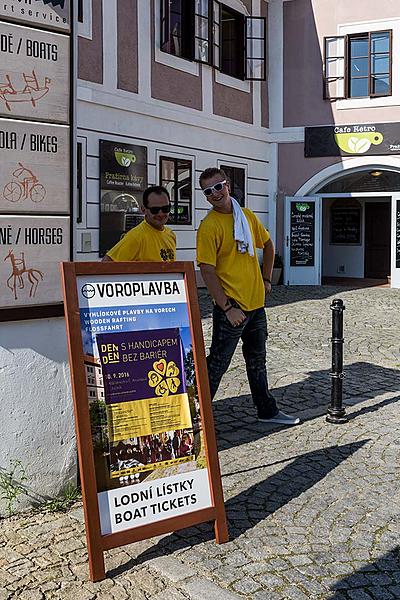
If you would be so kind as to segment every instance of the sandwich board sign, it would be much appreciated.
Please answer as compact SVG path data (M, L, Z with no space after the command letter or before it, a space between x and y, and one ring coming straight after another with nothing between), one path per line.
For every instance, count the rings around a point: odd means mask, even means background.
M91 579L97 582L105 578L104 551L119 546L209 521L214 521L216 541L223 544L228 537L197 295L193 265L189 262L161 263L61 263L78 448Z

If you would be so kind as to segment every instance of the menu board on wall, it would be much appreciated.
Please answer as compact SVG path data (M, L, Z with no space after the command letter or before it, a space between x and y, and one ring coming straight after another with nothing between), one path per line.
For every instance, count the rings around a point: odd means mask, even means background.
M69 119L70 102L69 89L69 37L67 36L8 23L0 23L0 101L0 114L10 118L19 117L54 122L67 123Z
M0 216L0 306L10 308L25 305L47 304L59 301L62 294L59 270L59 262L69 259L69 217L44 217L14 216L9 216Z
M400 268L400 200L397 200L396 203L396 268Z
M45 28L50 28L54 30L62 30L68 32L70 29L70 0L24 0L22 3L21 0L2 0L0 3L0 18L13 20Z
M300 202L292 201L290 204L290 267L303 266L309 267L314 266L315 258L315 204L312 202Z
M31 213L36 214L59 213L69 213L70 172L69 165L70 148L69 143L69 127L25 121L19 121L7 119L0 119L0 212L7 213Z
M141 210L142 195L147 186L147 148L117 141L100 140L100 256L102 256L116 244L124 233L141 222L143 217Z
M359 245L361 242L361 209L358 207L332 207L330 215L330 244L347 245Z

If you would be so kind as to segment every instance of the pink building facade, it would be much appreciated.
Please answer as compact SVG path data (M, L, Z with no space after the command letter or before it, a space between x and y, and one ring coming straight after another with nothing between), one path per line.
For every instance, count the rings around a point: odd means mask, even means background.
M146 155L143 183L168 185L175 208L170 222L177 235L179 259L194 260L196 230L209 209L197 182L202 169L215 164L227 168L241 203L255 211L269 229L284 260L286 284L320 284L324 277L389 279L394 287L400 286L400 233L399 170L400 132L397 125L400 114L400 18L396 1L381 0L378 16L374 0L336 0L262 0L186 1L86 0L78 33L78 138L81 160L81 179L75 227L75 259L94 260L138 220L141 189L127 196L102 190L100 140L139 147Z
M276 36L276 47L281 48L281 68L275 80L278 90L275 96L270 96L270 134L274 133L278 147L278 183L276 192L277 218L276 227L278 246L285 256L285 283L320 284L324 277L373 278L391 281L391 286L400 287L400 204L399 200L400 138L400 20L397 2L384 0L378 4L372 0L338 0L333 3L323 0L289 0L279 4L281 28ZM269 52L273 52L270 39Z

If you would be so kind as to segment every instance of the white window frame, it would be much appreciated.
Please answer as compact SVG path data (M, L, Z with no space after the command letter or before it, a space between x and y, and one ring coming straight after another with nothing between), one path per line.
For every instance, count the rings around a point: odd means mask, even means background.
M78 36L84 38L92 40L93 35L92 28L92 18L93 10L92 4L93 0L82 0L83 4L83 23L76 21L78 26L77 28L78 32Z
M392 96L357 98L349 98L337 100L335 104L338 110L342 110L391 106L400 105L400 18L395 18L391 19L386 19L339 25L337 29L337 35L348 35L392 29Z
M229 167L243 169L245 172L245 203L244 207L248 209L248 168L249 168L247 163L241 163L230 160L226 160L222 158L217 160L217 166L219 169L222 168L221 165L225 165Z
M74 186L76 191L75 198L75 206L74 208L75 222L74 226L76 229L83 230L86 228L86 215L87 193L87 138L79 135L76 138L76 144L82 144L82 156L81 175L82 197L82 220L79 224L76 220L78 213L78 194L77 181L74 181ZM77 176L78 169L75 174Z
M192 165L192 196L191 207L192 223L187 225L181 224L167 224L174 231L195 231L196 214L195 216L196 208L195 198L196 190L195 184L196 172L196 156L194 155L184 154L169 150L167 146L164 150L159 148L156 151L156 185L160 185L160 158L170 158L181 159L191 161Z
M160 45L161 33L161 2L164 0L156 0L154 3L154 14L153 14L155 42L155 62L157 62L175 69L181 71L197 76L200 74L200 64L197 62L193 62L182 57L175 56L161 51Z

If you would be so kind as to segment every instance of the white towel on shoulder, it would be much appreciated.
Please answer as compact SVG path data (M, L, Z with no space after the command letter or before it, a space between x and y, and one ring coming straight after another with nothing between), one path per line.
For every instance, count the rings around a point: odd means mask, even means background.
M250 227L246 217L239 203L232 196L231 198L233 211L234 227L234 238L237 243L237 248L239 253L243 253L248 252L250 256L254 256L254 250L252 237Z

